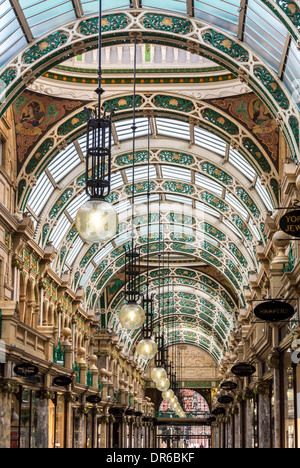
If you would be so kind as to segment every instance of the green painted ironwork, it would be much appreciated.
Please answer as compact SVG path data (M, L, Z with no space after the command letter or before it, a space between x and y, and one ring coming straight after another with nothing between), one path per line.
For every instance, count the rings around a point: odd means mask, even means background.
M77 364L77 362L76 360L73 366L73 371L76 372L76 382L79 383L80 383L81 370L81 366Z
M57 346L54 346L53 349L53 362L55 363L62 364L63 368L65 365L65 347L61 345L61 342L59 341Z
M87 386L88 386L92 387L93 383L93 374L91 370L90 371L90 367L89 365L87 372L87 384L86 382Z
M290 246L289 253L288 252L289 261L286 263L284 263L283 268L284 273L288 273L293 271L295 267L296 259L293 248L294 247Z

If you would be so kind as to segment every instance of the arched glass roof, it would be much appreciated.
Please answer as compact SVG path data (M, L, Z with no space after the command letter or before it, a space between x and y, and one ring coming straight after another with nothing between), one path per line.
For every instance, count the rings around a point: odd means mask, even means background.
M283 2L282 0L215 0L211 2L197 0L193 2L189 0L166 0L163 5L165 10L190 16L218 27L241 40L269 65L273 68L293 95L295 88L294 81L298 79L297 69L300 53L296 43L300 38L299 32L300 26L300 7L296 1ZM98 1L82 0L42 0L0 0L0 40L0 69L6 65L8 61L34 40L79 18L98 13ZM157 0L133 0L129 3L124 0L103 1L103 7L104 11L116 9L142 8L160 11L162 3Z

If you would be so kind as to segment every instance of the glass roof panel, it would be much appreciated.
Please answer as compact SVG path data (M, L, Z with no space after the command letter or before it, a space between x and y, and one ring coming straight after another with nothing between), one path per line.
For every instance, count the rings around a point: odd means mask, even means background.
M142 180L147 180L148 178L148 166L136 166L134 170L134 177L135 181ZM132 168L125 170L126 176L129 183L132 183L133 179ZM150 178L156 178L157 176L156 170L155 166L151 165L150 166Z
M76 16L72 0L62 1L64 0L43 0L32 2L28 5L28 0L19 0L20 5L30 27L34 37L36 38L44 34L53 29L57 28L66 23L76 19Z
M80 282L80 284L84 289L86 285L90 277L90 276L94 270L94 265L92 264L90 264L87 268L85 273L81 279Z
M0 68L8 61L21 49L27 45L27 41L16 16L9 0L0 0Z
M258 0L249 0L248 4L245 31L244 42L262 57L270 65L278 72L287 36L287 30L285 27L270 10Z
M300 79L299 75L300 65L300 52L295 43L292 39L288 54L287 59L285 71L283 81L286 86L292 95L299 109L300 107Z
M63 214L59 219L55 228L52 232L50 236L50 240L52 241L55 248L58 249L62 240L69 229L70 227L70 222L67 217Z
M225 141L217 136L201 128L197 127L196 126L194 130L195 134L195 144L201 147L209 150L218 154L224 157L226 153L226 149L227 145Z
M189 205L192 205L192 200L189 198L177 195L173 195L170 194L166 195L166 200L173 201L171 202L181 203Z
M113 243L109 243L108 245L101 249L100 250L98 254L94 257L94 262L98 265L104 257L110 253L113 249L114 248L112 244Z
M231 194L227 192L225 196L225 201L226 201L235 208L236 211L245 219L247 219L248 215L248 213L247 211L239 201Z
M146 8L148 7L150 8L154 8L163 9L184 13L188 12L187 11L186 1L184 0L164 0L163 4L160 0L142 0L142 6Z
M223 223L231 230L241 239L242 239L242 236L240 232L234 227L232 223L225 219L223 219Z
M235 167L243 174L252 182L254 180L255 174L256 174L254 169L239 152L232 148L230 148L229 157L229 162Z
M66 263L71 266L74 262L78 254L82 247L83 247L84 243L80 237L78 235L78 237L74 243L74 244L69 250L68 256L66 260Z
M51 163L48 167L49 170L56 183L58 183L72 170L82 162L75 147L73 143L67 147L67 149L58 154Z
M261 236L258 230L254 224L251 218L249 221L249 226L250 228L253 232L255 236L258 240L261 240Z
M186 140L190 140L190 127L189 123L181 121L169 119L161 118L157 118L156 121L158 134L159 134L172 137L176 137L181 138Z
M75 198L70 204L67 208L67 210L70 216L71 216L74 220L79 209L85 202L89 200L89 197L85 192L80 195L80 196Z
M272 202L268 193L265 187L263 186L260 178L258 178L257 182L255 187L263 202L266 207L269 211L273 211L274 208Z
M38 217L41 213L48 200L54 191L54 188L48 176L44 172L39 179L29 198L28 203L29 206ZM47 194L47 196L44 195Z
M127 119L129 120L123 120L115 123L116 130L118 134L119 141L123 141L127 139L131 139L133 135L132 129L133 123L132 119ZM137 138L143 136L148 135L148 119L146 118L137 118L136 121L137 130L136 131L136 136Z
M112 9L123 8L129 8L129 1L123 0L102 0L102 7L103 11ZM81 2L83 9L84 14L87 15L97 13L99 12L99 0L81 0Z
M182 169L178 167L174 167L166 166L162 165L164 166L161 166L162 174L164 179L174 179L191 183L191 171L187 169Z
M202 214L209 214L219 219L220 219L220 215L217 211L201 202L197 202L197 200L195 204L197 211L201 211Z
M237 35L238 31L239 16L240 0L233 0L229 1L225 0L215 0L212 2L195 0L194 3L195 13L195 17L201 20L201 19L223 29L233 34Z
M209 178L201 174L197 173L195 175L195 184L202 188L208 189L219 196L220 197L222 197L223 191L223 187L219 184L218 183L213 181Z

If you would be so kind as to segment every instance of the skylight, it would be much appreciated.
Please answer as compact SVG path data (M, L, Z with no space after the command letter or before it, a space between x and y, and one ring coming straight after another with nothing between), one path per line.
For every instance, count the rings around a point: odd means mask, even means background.
M39 179L28 200L28 204L34 213L38 216L40 215L42 211L48 200L54 191L54 188L50 180L44 172Z
M56 183L58 183L71 171L82 162L75 147L73 143L67 147L67 149L58 154L51 163L48 167L49 170Z
M218 183L213 181L209 178L201 174L197 173L195 175L195 181L196 185L200 187L200 188L207 189L211 191L220 197L222 197L223 191L223 187Z
M225 141L210 132L198 127L195 127L194 131L195 135L195 144L201 147L209 150L218 154L224 157L226 153L226 149L227 145Z
M158 134L159 134L171 137L180 138L186 140L190 140L190 127L189 123L176 120L161 118L157 118L156 121Z
M254 180L255 174L256 174L254 169L239 152L232 148L230 148L229 157L229 162L235 167L243 174L252 182Z

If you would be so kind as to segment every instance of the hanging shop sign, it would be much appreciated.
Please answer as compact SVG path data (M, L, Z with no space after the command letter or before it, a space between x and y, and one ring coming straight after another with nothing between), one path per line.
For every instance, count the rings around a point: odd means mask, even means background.
M34 364L24 362L14 367L14 373L19 376L26 377L32 377L38 374L39 370L37 366L33 365Z
M231 372L235 375L239 377L247 377L253 375L256 371L255 367L247 363L242 362L234 366L231 370Z
M235 382L231 381L226 381L221 384L221 388L224 390L231 391L237 389L237 384Z
M86 400L87 402L93 404L97 404L101 402L102 400L100 396L96 395L91 395L86 398Z
M61 376L55 377L53 380L53 385L64 387L65 387L71 384L72 383L72 379L70 377L64 376L63 375Z
M290 212L286 214L281 218L280 223L280 227L282 231L294 237L300 238L300 211L299 209Z
M254 315L261 320L268 322L278 322L288 320L295 314L294 308L288 303L280 301L271 301L269 302L264 302L258 305L254 310Z
M223 395L218 398L218 402L221 404L225 404L225 405L229 404L233 402L233 397L228 395Z
M226 412L225 408L218 407L214 409L211 413L211 415L215 416L224 415Z

